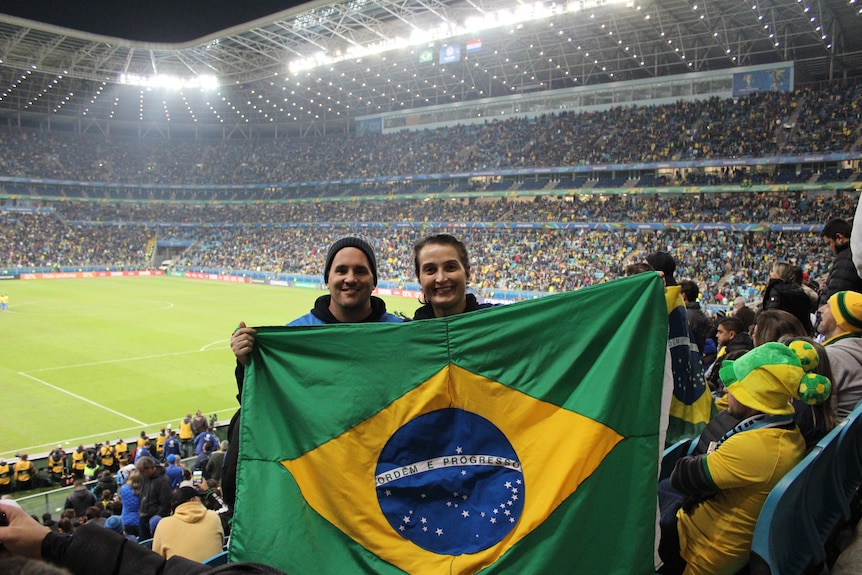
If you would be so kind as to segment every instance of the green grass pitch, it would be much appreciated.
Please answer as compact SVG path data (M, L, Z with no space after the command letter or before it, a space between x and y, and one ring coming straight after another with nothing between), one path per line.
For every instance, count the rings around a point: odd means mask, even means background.
M237 408L233 355L229 347L229 335L242 319L249 325L282 325L309 311L322 291L158 276L144 277L15 281L4 282L0 290L10 296L9 312L0 314L0 391L3 408L0 418L0 457L11 457L20 452L43 453L61 443L68 451L78 445L138 436L141 430L153 433L168 422L176 426L186 413L201 409L206 415L217 414L220 421L229 419ZM419 304L414 300L386 297L388 309L411 315Z

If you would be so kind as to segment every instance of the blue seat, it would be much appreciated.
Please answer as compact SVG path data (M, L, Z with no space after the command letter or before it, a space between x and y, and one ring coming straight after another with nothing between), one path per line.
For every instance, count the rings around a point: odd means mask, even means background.
M202 562L203 564L211 566L215 566L226 565L228 560L228 551L223 551L209 558Z
M846 505L845 510L845 520L850 520L850 502L862 485L862 402L847 416L840 433L838 443L838 473L843 497Z
M817 529L805 509L806 496L812 471L823 448L818 442L804 459L782 478L769 494L760 513L753 536L750 569L751 575L798 575L815 571L825 563L825 550L820 540L816 535Z
M834 534L844 523L849 515L849 501L845 497L841 479L838 471L840 466L839 455L839 441L846 424L832 430L816 444L820 449L813 462L808 478L808 487L805 492L805 501L804 512L813 525L821 545L824 549L827 563L833 564L839 552L835 545Z
M690 453L692 448L696 445L696 441L691 439L683 439L664 450L660 469L659 480L666 479L670 476L677 461Z

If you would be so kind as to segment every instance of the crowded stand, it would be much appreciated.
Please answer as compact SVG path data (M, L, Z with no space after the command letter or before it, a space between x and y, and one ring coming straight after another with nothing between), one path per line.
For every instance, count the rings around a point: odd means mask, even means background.
M341 134L316 138L255 140L193 141L110 138L10 129L0 130L0 164L8 177L137 185L239 185L313 182L406 175L461 173L488 169L542 168L621 163L740 158L850 151L858 138L861 93L857 87L801 88L789 93L766 92L733 99L717 99L612 108L597 112L548 114L535 118L518 118L467 125L355 137ZM780 174L756 174L758 180L771 181ZM718 177L723 180L741 175L730 170Z
M765 286L771 262L778 258L798 264L814 279L825 274L829 260L818 234L811 231L744 231L737 229L685 229L668 224L643 229L631 224L675 223L745 224L780 223L818 226L834 216L851 217L857 200L857 194L732 193L711 195L578 197L573 201L539 197L528 201L478 200L371 201L304 204L238 205L158 204L152 203L122 204L65 201L40 204L50 212L2 212L0 219L3 250L1 269L101 266L126 269L153 268L152 243L173 242L188 247L176 262L178 269L279 274L316 275L320 251L333 237L357 231L374 240L380 255L380 277L403 284L413 278L408 247L430 229L457 227L475 254L474 286L489 296L498 289L535 292L566 291L622 276L627 260L659 247L675 255L683 275L701 281L704 303L724 305L738 295L755 302ZM581 222L609 224L607 229L570 226Z
M248 193L194 186L254 186L407 175L678 160L760 158L779 155L851 151L859 137L861 91L855 87L819 90L805 87L791 93L762 93L732 100L713 99L654 106L615 107L601 112L570 113L385 135L256 141L185 142L113 139L0 129L0 160L5 178L64 180L61 200L35 193L9 194L21 183L7 183L0 204L0 274L90 269L149 270L163 263L159 248L170 248L170 271L270 278L320 278L321 262L335 256L327 247L350 238L374 264L374 285L419 290L413 247L433 234L452 234L469 247L469 287L490 306L499 301L574 290L645 271L660 271L667 286L693 279L694 292L678 305L704 310L703 337L679 337L686 354L695 353L693 376L712 413L726 396L724 361L732 343L769 346L755 369L770 369L777 359L800 362L803 355L778 336L815 337L812 322L766 339L762 310L785 312L777 292L803 294L809 321L818 305L857 328L862 307L858 294L826 296L824 284L836 258L824 229L837 219L852 220L860 195L851 185L841 189L748 191L747 186L773 183L848 182L859 170L830 165L752 172L734 165L708 172L600 176L590 187L612 189L609 193L429 198L429 190L442 194L452 189L445 183L405 184L398 190L416 198L299 202L255 190ZM199 411L153 437L83 446L68 454L58 446L48 457L50 483L72 487L62 518L44 517L43 524L63 534L100 524L132 541L141 540L167 559L174 554L202 562L220 553L230 525L220 477L228 444L217 440L213 426ZM842 383L835 359L835 388L847 403L798 448L798 461L855 408L856 371L845 369L849 383ZM470 185L487 192L575 189L588 185L585 178L543 176L531 182L493 181ZM294 194L361 196L387 194L386 183L352 188L324 183L307 186ZM626 187L735 184L735 191L684 193L623 193ZM27 490L38 473L22 453L7 488L2 481L5 461L0 461L0 491ZM205 518L209 546L177 550L188 517ZM746 324L726 340L740 307L758 316L760 331ZM859 334L836 330L819 332L827 342ZM87 183L111 183L97 200ZM122 185L165 185L145 192ZM792 396L781 390L778 407L785 408ZM690 473L702 481L702 465ZM776 272L799 273L798 281Z

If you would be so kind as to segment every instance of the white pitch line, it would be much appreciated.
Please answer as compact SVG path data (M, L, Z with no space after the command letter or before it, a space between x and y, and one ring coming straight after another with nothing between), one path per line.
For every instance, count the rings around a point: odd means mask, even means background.
M229 343L231 339L227 339L223 340L219 340L206 345L202 347L199 351L207 351L214 346L225 343Z
M147 425L143 422L98 403L84 397L78 395L54 385L32 376L24 372L18 372L18 374L58 391L65 393L75 398L107 411L124 418L143 426Z
M28 373L32 373L84 367L131 361L135 361L166 357L195 354L205 350L199 350L180 352L176 352L146 356L112 359L95 362L44 368L40 368L28 370Z

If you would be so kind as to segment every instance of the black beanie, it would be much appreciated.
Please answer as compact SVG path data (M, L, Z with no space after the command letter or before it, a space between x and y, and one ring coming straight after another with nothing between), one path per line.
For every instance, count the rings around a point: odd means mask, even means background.
M366 256L368 260L373 279L374 286L376 286L378 281L376 260L372 246L368 242L361 238L356 236L345 236L334 242L330 247L327 253L324 270L324 282L328 284L328 279L333 260L336 254L342 249L348 247L356 248L362 251Z
M658 251L648 255L646 260L656 271L660 271L664 272L665 282L667 286L676 286L677 284L674 275L676 264L674 259L669 253L662 251Z

